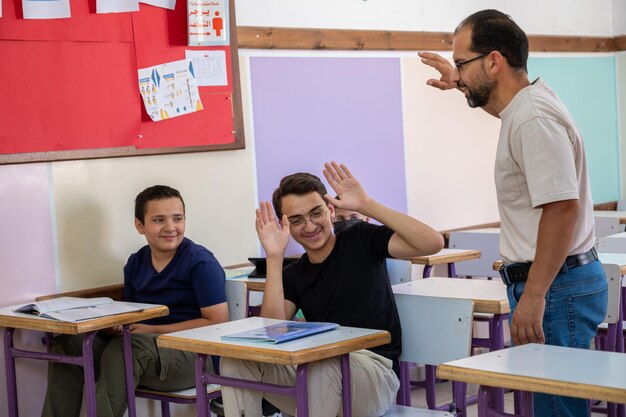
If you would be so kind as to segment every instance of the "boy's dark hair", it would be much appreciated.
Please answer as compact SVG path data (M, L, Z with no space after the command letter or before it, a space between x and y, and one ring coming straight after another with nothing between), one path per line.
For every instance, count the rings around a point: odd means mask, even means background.
M135 216L143 225L148 202L154 200L158 200L170 198L178 198L182 203L184 211L185 209L185 203L179 191L168 186L162 185L155 185L144 190L138 194L135 200Z
M510 66L519 71L523 71L527 73L527 65L529 46L527 35L509 16L497 10L489 9L474 13L462 21L454 32L455 36L461 29L467 28L471 29L471 43L470 50L482 54L488 54L493 51L498 51L507 61Z
M282 219L282 197L292 194L297 195L304 195L312 192L316 192L321 196L325 203L327 203L325 196L327 193L326 187L317 176L307 173L297 173L284 177L281 181L279 187L274 191L272 199L273 205L278 219Z

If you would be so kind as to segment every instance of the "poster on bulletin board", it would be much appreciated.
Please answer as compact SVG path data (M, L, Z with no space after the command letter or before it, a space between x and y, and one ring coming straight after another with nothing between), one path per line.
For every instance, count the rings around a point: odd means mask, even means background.
M218 150L244 148L244 138L234 11L234 0L222 5L228 18L223 22L228 43L199 46L189 46L187 0L178 0L173 10L140 2L138 12L123 12L124 8L135 8L129 1L123 8L109 6L99 0L100 6L88 0L70 1L71 17L62 19L24 19L18 8L5 8L0 27L0 79L13 81L1 84L0 98L0 164ZM164 87L158 95L150 96L150 105L141 91L147 87L141 80L139 70L159 67L159 81L149 87ZM158 111L160 117L154 119L154 107L162 104L167 112ZM182 70L161 70L178 62ZM176 87L173 95L166 93L165 88ZM198 0L211 3L216 0Z
M229 27L223 23L228 21L229 12L228 3L224 0L187 0L188 18L188 44L191 46L201 46L224 45L229 44Z

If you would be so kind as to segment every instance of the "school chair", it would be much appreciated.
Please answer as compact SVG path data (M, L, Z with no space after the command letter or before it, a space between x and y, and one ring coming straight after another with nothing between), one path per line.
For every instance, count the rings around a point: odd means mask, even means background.
M391 258L386 258L386 265L391 285L395 285L401 283L408 282L412 280L412 265L411 261Z
M596 238L601 238L623 232L623 225L620 224L620 219L616 218L607 217L595 216L595 230Z
M169 403L182 404L195 404L197 400L197 392L195 387L183 390L167 392L154 390L144 387L138 387L135 391L135 396L138 398L150 399L151 400L160 401L161 417L171 417ZM218 385L212 384L207 386L207 401L217 398L221 396L220 386Z
M394 294L403 333L402 342L402 353L400 357L400 376L401 384L398 396L398 405L411 405L411 384L409 372L409 363L417 363L435 366L443 362L468 357L471 351L473 300L421 296L402 294ZM429 404L429 409L450 410L456 413L457 409L466 416L465 384L453 382L453 401L451 405L436 406L436 404Z

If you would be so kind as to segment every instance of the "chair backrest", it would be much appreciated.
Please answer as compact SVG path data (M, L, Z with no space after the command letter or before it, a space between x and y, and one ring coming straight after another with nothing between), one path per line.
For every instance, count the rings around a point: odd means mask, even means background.
M395 294L395 299L400 318L402 329L402 350L401 361L433 365L470 356L472 332L473 301L466 299L457 299L401 294Z
M456 275L461 276L492 277L499 276L498 272L493 270L493 262L501 258L499 251L499 229L490 228L481 233L481 229L453 232L450 233L449 242L449 248L460 249L472 249L481 251L481 257L478 259L460 262L455 263Z
M410 261L406 260L387 258L386 262L389 278L392 285L411 281L412 269L412 265Z
M605 323L615 323L619 320L619 315L621 292L621 269L620 265L607 263L602 263L607 277L608 291L608 297L607 314L604 320Z
M603 217L595 216L595 232L597 238L601 238L607 236L616 234L622 232L622 227L620 224L620 219L616 218L608 217Z

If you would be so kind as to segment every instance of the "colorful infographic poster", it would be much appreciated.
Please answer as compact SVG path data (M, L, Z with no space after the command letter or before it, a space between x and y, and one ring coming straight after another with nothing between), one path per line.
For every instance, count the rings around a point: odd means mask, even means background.
M228 45L230 41L229 26L229 9L228 0L187 0L188 26L188 45L195 46Z
M147 112L153 121L159 121L203 110L192 62L185 60L181 60L145 68L138 69L139 81L139 89Z

